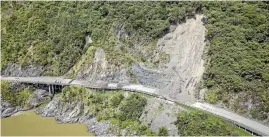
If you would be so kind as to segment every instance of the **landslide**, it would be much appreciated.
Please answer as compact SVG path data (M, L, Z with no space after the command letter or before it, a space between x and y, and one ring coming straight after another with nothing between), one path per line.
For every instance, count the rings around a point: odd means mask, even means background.
M174 31L167 34L158 40L156 48L156 52L163 52L169 55L169 60L167 63L163 63L159 64L158 68L152 69L148 69L140 65L133 66L132 69L137 78L138 83L151 86L156 87L160 90L160 94L166 96L184 103L193 103L195 100L194 91L201 79L204 71L203 63L204 61L202 58L203 52L205 45L205 27L203 24L204 15L195 15L194 18L187 19L185 23L180 24L176 26Z

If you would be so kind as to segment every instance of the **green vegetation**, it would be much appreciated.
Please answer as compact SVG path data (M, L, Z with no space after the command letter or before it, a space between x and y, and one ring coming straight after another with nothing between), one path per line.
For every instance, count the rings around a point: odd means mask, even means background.
M12 104L10 105L16 106L20 106L24 107L28 105L28 100L30 96L32 93L32 89L28 88L23 88L23 89L19 91L15 91L14 89L9 86L9 82L7 81L2 81L1 79L1 95L3 98L3 100L7 101Z
M70 77L74 77L79 71L86 69L93 60L95 50L99 47L104 49L109 64L118 67L123 64L128 68L132 63L140 61L153 68L158 63L167 61L169 57L163 53L159 53L160 60L153 60L155 47L157 39L167 33L170 25L184 22L186 18L191 17L195 13L204 13L207 17L205 25L207 30L206 34L208 50L206 54L207 61L203 84L208 90L205 97L206 101L213 103L220 101L237 112L250 112L253 118L267 119L269 111L269 38L269 6L268 2L187 2L102 2L29 2L23 1L17 2L1 2L1 69L9 63L14 63L24 66L43 66L45 70L44 75L61 75L68 73ZM126 99L119 93L106 93L92 92L88 94L87 90L80 87L66 87L62 95L62 99L67 102L81 100L89 107L99 120L115 118L121 122L128 120L137 121L146 102L144 98L139 95L133 94ZM1 89L2 97L16 105L25 105L25 101L29 97L30 89L25 89L21 92L13 92L9 86L3 82ZM213 132L224 126L224 130L216 135L231 135L236 134L224 125L220 125L215 129L206 127L201 133L188 131L188 126L182 130L184 135L214 135ZM208 116L204 119L202 114L198 113L199 117L194 117L190 112L182 115L205 121L209 124L216 124L215 119ZM93 43L85 45L85 35L91 36ZM249 100L252 100L252 108L242 105ZM142 134L151 133L147 130L143 130ZM131 81L136 81L134 74ZM201 127L205 123L201 121Z
M208 90L205 94L205 100L210 103L215 103L219 100L218 99L219 92L213 89Z
M139 116L140 117L145 106L147 102L146 98L139 94L129 93L128 97L124 98L122 91L100 92L102 91L90 91L83 87L77 86L67 86L63 88L61 95L60 93L62 101L71 103L76 101L83 102L84 106L88 106L92 115L96 116L97 120L110 120L114 124L121 128L120 129L125 129L129 125L128 133L132 133L133 131L137 131L139 135L157 135L150 130L144 125L139 121ZM111 130L118 134L119 129L115 128L111 127Z
M76 75L78 71L81 71L88 68L87 63L88 61L88 63L93 61L94 57L94 52L95 54L96 48L92 46L88 48L85 54L82 55L80 60L75 64L69 72L69 75L72 79L75 75L75 73Z
M168 32L170 23L174 24L182 21L196 9L201 6L198 2L110 2L47 2L24 2L1 2L1 19L2 23L1 30L1 40L2 50L1 58L2 64L1 68L4 68L7 63L15 63L24 66L28 65L39 66L45 66L45 70L44 75L62 75L69 71L79 60L82 60L86 57L81 57L86 51L88 55L93 53L95 50L88 50L89 47L100 47L104 49L107 55L109 63L119 67L122 64L129 65L135 61L147 61L151 56L153 51L150 47L155 44L157 38ZM94 42L85 46L85 36L89 34ZM140 53L145 50L150 51L148 56ZM138 43L143 46L137 49L134 45ZM75 74L80 64L72 70ZM123 30L119 37L117 37L119 30ZM87 63L92 60L86 60L79 62ZM167 57L161 56L165 59ZM118 42L119 38L120 44Z
M168 133L168 129L167 131L166 127L160 127L158 131L158 136L168 136L169 134Z
M178 114L177 119L175 123L179 130L179 134L183 136L239 136L237 135L244 136L252 136L251 134L247 132L224 120L218 117L211 115L211 114L196 110L194 110L187 112L188 111L183 111Z
M122 102L119 107L120 112L119 117L119 119L123 121L129 119L136 120L141 115L144 108L147 102L146 98L143 98L136 94L132 94L123 101Z
M204 85L209 89L205 99L211 103L214 103L219 100L223 101L228 106L239 112L244 112L249 111L247 106L239 106L250 99L254 104L251 112L253 117L261 119L266 119L269 112L269 102L268 104L269 92L268 88L269 86L269 43L268 39L269 35L269 10L268 8L269 4L265 2L206 2L204 4L203 11L207 17L206 30L207 28L207 37L210 42L208 43L209 49L206 55L210 58L210 62L207 65L206 73L204 75ZM236 99L236 101L232 105L230 99ZM239 97L236 96L237 93Z

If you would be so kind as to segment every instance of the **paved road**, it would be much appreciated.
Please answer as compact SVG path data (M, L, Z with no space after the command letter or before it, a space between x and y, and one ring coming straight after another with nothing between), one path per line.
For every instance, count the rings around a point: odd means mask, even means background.
M257 122L238 115L234 113L224 109L216 107L212 105L205 103L197 102L193 104L190 106L195 107L201 109L222 117L236 123L238 125L256 133L260 135L269 135L269 127L268 127Z
M138 85L134 84L128 85L122 85L115 83L107 83L103 82L89 83L86 81L75 80L69 79L65 79L61 77L4 77L0 76L1 80L6 80L22 82L27 83L51 84L56 85L79 85L91 88L106 89L120 89L130 91L139 92L151 95L168 100L169 101L176 102L178 101L174 100L164 97L159 94L159 90L154 88L143 86L145 85ZM233 122L238 125L256 133L260 135L269 135L269 127L261 124L257 122L238 115L234 113L221 108L216 107L212 105L205 103L197 102L193 104L186 104L188 105L214 114L222 117L228 120Z

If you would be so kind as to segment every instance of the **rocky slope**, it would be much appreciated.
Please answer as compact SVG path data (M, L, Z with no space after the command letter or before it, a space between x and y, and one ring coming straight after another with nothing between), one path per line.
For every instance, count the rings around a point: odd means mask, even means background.
M29 98L27 105L28 106L15 106L11 104L11 103L7 101L2 98L2 95L0 95L1 97L1 103L0 108L1 114L1 118L9 117L10 116L21 111L24 111L37 107L43 103L48 101L49 100L48 96L48 92L44 90L38 89L34 91Z
M178 134L178 129L175 125L174 123L176 120L176 114L180 111L184 110L185 109L173 103L163 100L156 98L151 98L149 99L148 100L147 105L144 110L143 114L141 115L140 120L144 123L149 126L150 129L157 133L159 128L162 127L166 127L168 130L169 135L173 135L177 136Z
M202 58L203 50L205 46L205 28L203 24L203 15L196 15L195 19L193 18L189 19L184 23L178 25L174 31L165 35L163 38L159 39L157 45L159 51L163 51L169 55L169 62L165 64L160 64L157 69L151 70L145 68L137 65L132 67L133 72L137 77L138 83L155 87L159 88L162 91L161 94L185 103L191 103L195 101L194 95L194 91L202 76L204 70L203 63L204 62Z
M70 103L66 103L61 101L59 96L55 96L52 101L49 102L46 106L36 109L36 112L41 115L47 117L55 117L58 123L84 123L88 125L88 130L89 132L93 132L96 136L101 135L106 136L113 135L113 134L109 132L110 123L108 122L97 122L96 118L95 118L89 110L89 106L84 106L82 102L78 101Z
M172 31L159 39L152 52L151 57L159 61L161 57L161 53L166 53L169 57L169 61L166 63L159 63L158 67L153 69L148 69L146 64L140 62L132 64L127 70L122 63L122 65L118 67L108 63L108 57L103 48L97 48L93 57L93 59L84 60L83 65L77 68L77 73L74 78L86 80L90 82L99 81L128 84L129 83L136 82L140 84L156 87L162 91L161 94L185 103L191 103L195 101L194 95L194 91L202 76L204 69L202 56L205 45L205 28L203 22L203 15L196 15L195 18L186 19L186 22L173 27ZM137 44L137 52L142 52ZM146 53L141 55L145 56Z

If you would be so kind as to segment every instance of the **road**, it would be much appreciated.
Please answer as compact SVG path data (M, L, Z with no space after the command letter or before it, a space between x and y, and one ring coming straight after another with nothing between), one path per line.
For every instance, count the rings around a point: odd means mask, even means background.
M146 87L148 86L134 84L126 85L122 85L115 83L107 83L103 82L89 83L86 81L75 80L69 79L65 79L61 77L4 77L0 76L1 80L5 80L21 82L28 83L35 83L53 85L78 85L90 88L105 89L120 89L128 91L138 92L150 95L164 99L174 102L179 102L176 100L172 100L159 94L159 90L151 87ZM200 102L196 102L192 104L186 104L188 105L211 113L222 117L227 120L231 121L240 126L251 131L260 135L268 136L269 134L269 127L262 124L254 120L249 119L241 116L232 112L206 103Z
M238 125L247 129L260 135L269 135L269 127L268 127L257 122L253 120L248 119L242 116L236 114L227 110L220 108L214 106L206 103L197 102L191 105L191 106L196 108L201 109L222 117L233 122Z

